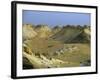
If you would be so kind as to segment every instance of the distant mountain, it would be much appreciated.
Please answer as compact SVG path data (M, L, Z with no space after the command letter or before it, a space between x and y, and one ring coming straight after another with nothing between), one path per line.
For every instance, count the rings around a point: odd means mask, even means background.
M37 34L34 30L32 25L28 24L24 24L22 28L22 29L23 40L34 38Z

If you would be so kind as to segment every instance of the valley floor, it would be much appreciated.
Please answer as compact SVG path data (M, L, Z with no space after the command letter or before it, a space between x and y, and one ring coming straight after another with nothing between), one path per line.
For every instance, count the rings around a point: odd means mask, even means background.
M65 43L58 41L57 41L50 39L45 39L33 38L35 39L28 40L23 43L24 44L23 49L23 69L27 69L42 68L50 68L65 67L74 67L89 66L91 65L91 61L90 58L91 60L90 44L88 43Z

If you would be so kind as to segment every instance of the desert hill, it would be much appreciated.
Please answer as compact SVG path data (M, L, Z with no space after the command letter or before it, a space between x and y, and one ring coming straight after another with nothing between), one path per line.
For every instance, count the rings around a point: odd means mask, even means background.
M74 43L78 42L79 43L89 42L90 38L90 30L82 28L72 27L63 27L62 29L51 37L52 38L55 40L58 40L63 42L70 43L74 42Z
M81 43L90 42L90 32L91 32L89 28L87 26L86 28L80 27L75 27L71 26L73 27L67 27L67 26L60 28L62 27L56 26L55 27L51 29L52 28L48 28L50 27L46 25L41 25L33 26L29 24L25 24L24 26L23 24L23 40L26 39L30 39L35 37L44 38L54 39L55 40L64 42L69 43L70 42L71 44L71 42L75 43L76 42Z
M44 38L46 38L50 36L51 34L51 29L46 25L37 25L35 28L35 30L37 33L38 34L37 37Z
M37 34L34 30L32 25L28 24L24 24L22 28L22 29L23 40L34 38Z

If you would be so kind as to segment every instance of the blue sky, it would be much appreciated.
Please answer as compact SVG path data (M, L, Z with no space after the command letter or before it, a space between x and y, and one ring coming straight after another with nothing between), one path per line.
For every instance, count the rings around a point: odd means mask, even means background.
M41 11L27 10L23 10L23 14L21 15L23 15L22 20L23 18L23 24L32 24L36 25L41 24L45 24L51 27L53 27L57 25L63 26L64 25L69 25L67 24L72 25L90 25L90 14L88 13L79 13L65 12L55 12L47 11L49 12L45 11Z

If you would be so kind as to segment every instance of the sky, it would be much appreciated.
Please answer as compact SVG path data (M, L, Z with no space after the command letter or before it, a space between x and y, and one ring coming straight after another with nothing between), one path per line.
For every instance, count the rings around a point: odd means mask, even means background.
M61 26L68 25L83 25L81 26L86 25L90 25L90 14L88 13L80 13L66 12L59 12L45 11L41 11L27 10L23 10L22 17L23 24L31 24L35 25L42 24L48 25L49 27L53 27L57 25Z

